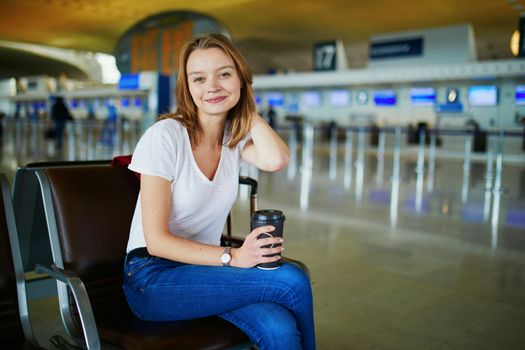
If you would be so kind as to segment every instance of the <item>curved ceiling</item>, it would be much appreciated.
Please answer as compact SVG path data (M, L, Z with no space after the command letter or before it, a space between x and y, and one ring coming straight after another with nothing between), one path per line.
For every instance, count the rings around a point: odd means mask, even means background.
M40 55L30 52L13 48L4 47L0 46L0 79L16 77L40 75L46 75L58 77L63 74L70 78L81 80L87 79L88 75L76 65L57 59L48 56Z
M216 18L228 28L236 42L253 62L259 54L268 53L290 57L287 64L293 69L302 70L307 64L304 58L296 55L309 55L314 43L325 40L342 39L349 53L353 51L360 53L348 61L351 67L365 64L368 38L372 35L400 31L465 23L470 23L474 29L479 59L494 59L511 57L508 44L511 33L518 27L519 15L525 4L525 0L405 0L285 0L156 0L140 1L118 0L8 0L0 2L0 39L4 40L34 43L59 47L111 53L118 39L129 27L148 16L164 11L185 10L201 12Z

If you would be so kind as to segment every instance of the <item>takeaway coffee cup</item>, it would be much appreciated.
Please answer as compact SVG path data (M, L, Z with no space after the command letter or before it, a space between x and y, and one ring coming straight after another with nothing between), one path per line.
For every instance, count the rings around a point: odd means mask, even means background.
M258 239L270 237L283 237L283 228L285 219L286 219L282 212L278 210L267 209L265 210L260 210L256 211L252 214L252 218L251 222L252 230L259 227L264 226L270 225L275 227L275 230L270 232L259 234ZM267 263L257 265L258 268L268 270L275 269L279 267L282 261L278 260L278 261ZM262 246L263 248L267 248L281 246L281 244L274 244ZM266 255L267 257L272 256L281 255L281 252L276 254Z

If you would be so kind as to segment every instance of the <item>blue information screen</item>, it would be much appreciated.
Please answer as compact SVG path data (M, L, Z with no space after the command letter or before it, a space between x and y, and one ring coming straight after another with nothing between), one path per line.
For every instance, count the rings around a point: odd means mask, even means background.
M394 90L379 90L375 91L373 97L375 105L380 106L395 106L397 102L397 96Z
M410 89L410 98L413 105L420 106L434 106L436 99L436 92L434 88L420 87Z
M118 89L121 90L138 90L139 88L139 74L122 74L118 84Z
M279 92L272 92L266 94L266 98L268 105L270 105L274 107L283 107L284 105L284 94Z
M517 85L515 89L515 101L517 105L525 105L525 85Z

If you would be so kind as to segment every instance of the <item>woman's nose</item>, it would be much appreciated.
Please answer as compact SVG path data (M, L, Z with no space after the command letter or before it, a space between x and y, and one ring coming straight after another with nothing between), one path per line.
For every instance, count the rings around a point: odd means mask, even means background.
M207 86L207 92L210 93L217 92L220 88L220 86L217 78L214 77L207 80L208 85Z

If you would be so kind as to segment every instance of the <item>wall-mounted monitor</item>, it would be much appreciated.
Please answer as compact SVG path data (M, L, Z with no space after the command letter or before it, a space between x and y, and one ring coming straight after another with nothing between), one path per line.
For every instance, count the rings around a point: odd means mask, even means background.
M525 85L517 85L515 88L515 101L517 105L525 105Z
M260 95L258 94L255 95L255 100L256 106L261 106L262 99Z
M119 80L118 85L118 90L139 90L140 80L139 74L134 73L132 74L122 74Z
M378 90L373 92L373 99L376 106L395 106L397 102L397 96L395 91L393 90Z
M410 98L413 106L433 106L436 101L436 91L434 88L426 87L416 87L410 89Z
M328 101L330 106L335 107L346 107L350 105L351 97L350 91L348 90L332 90L328 92Z
M139 97L135 97L134 99L133 106L136 107L141 107L142 105L142 99Z
M301 93L300 98L300 103L302 107L309 108L317 108L321 107L322 103L322 101L321 92L317 91L306 91Z
M268 92L270 93L266 93L266 98L267 104L272 106L275 107L283 107L285 98L284 99L284 94L280 92Z
M484 86L470 86L468 89L468 103L472 106L496 106L498 101L498 91L496 85L486 85Z
M122 97L120 101L121 107L126 108L130 106L130 99L126 97L123 98Z
M286 103L285 110L286 112L291 114L298 113L299 111L299 94L296 92L288 92L286 96Z

